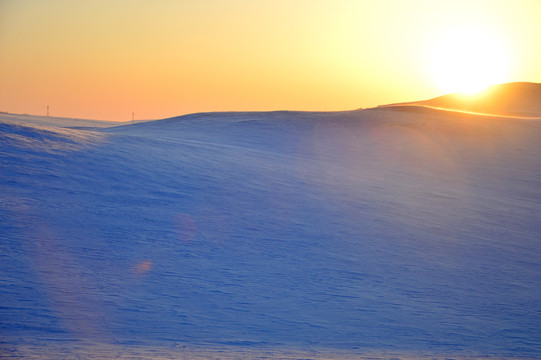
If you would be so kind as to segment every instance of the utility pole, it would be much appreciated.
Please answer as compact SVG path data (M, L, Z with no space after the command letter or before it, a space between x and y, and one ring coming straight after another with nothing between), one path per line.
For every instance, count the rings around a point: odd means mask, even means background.
M134 122L134 112L132 112L132 122Z
M49 117L49 105L47 105L47 117Z

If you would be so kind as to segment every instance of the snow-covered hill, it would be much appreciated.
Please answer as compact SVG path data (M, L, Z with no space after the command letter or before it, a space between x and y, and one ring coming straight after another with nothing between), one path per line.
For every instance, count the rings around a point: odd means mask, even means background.
M335 113L286 112L206 113L131 125L100 128L78 124L79 129L11 120L0 114L0 348L3 357L121 357L135 354L141 357L272 358L349 358L371 354L371 358L412 357L541 357L541 122L536 120L477 116L413 107L400 107Z
M512 82L501 84L493 85L478 94L466 94L458 93L448 94L424 101L417 101L405 103L393 104L383 106L404 106L408 105L421 106L426 106L457 111L462 111L503 116L541 118L541 83L521 82Z

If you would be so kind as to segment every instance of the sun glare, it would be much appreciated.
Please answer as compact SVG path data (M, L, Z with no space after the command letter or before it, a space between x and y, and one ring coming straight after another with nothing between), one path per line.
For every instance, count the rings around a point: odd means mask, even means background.
M436 43L433 48L430 60L434 80L442 91L446 93L458 92L468 94L478 93L490 85L508 81L510 72L509 53L505 47L503 40L498 35L480 27L462 27L451 29L436 39Z

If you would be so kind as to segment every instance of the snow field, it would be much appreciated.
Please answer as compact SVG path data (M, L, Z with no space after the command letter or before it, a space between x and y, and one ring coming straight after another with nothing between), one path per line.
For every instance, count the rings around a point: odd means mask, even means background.
M117 127L101 127L76 124L84 130L0 118L0 259L0 331L4 342L0 350L15 358L48 348L51 353L109 355L84 344L110 344L97 347L152 357L151 348L164 356L233 356L239 354L285 358L303 353L311 358L364 356L414 358L425 356L532 358L541 357L541 220L541 123L535 120L476 116L419 108L390 108L336 113L282 112L260 113L207 113ZM182 343L198 351L179 350Z

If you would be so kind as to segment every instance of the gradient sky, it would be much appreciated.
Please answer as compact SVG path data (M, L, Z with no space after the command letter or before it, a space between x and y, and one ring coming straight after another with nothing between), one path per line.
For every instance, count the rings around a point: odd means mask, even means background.
M346 110L389 103L427 99L446 93L433 71L451 66L434 57L450 29L457 26L475 26L494 37L507 56L508 68L494 82L519 81L541 82L541 0L365 1L280 0L266 1L243 0L151 1L129 0L0 0L0 111L44 115L49 104L51 115L121 121L130 120L134 111L136 119L155 119L202 111L255 110Z

